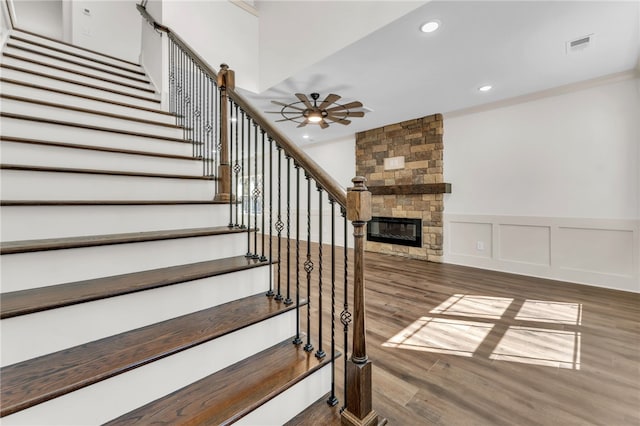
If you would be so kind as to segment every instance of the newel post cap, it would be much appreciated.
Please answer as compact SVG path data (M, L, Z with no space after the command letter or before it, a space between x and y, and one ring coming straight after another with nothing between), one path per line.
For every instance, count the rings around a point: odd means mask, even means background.
M235 86L235 72L229 68L229 66L225 63L220 64L220 69L217 75L217 81L218 87L223 88L234 90Z
M354 222L366 222L371 220L371 194L367 189L365 184L366 178L361 176L357 176L352 179L354 186L347 189L347 220Z

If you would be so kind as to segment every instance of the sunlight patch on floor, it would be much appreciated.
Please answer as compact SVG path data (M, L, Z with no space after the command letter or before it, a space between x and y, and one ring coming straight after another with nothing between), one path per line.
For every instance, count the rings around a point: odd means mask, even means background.
M519 311L515 318L516 320L527 321L544 322L560 324L581 325L581 305L576 303L571 303L551 301L535 300L531 300L527 299Z
M455 294L430 311L431 314L441 314L470 317L493 319L497 319L501 317L512 302L512 298L493 297Z
M383 346L388 347L442 353L470 357L490 332L494 325L464 320L455 320L427 317L422 317L383 344Z

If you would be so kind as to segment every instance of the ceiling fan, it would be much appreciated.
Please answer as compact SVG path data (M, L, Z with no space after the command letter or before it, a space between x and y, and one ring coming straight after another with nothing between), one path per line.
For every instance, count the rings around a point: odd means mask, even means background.
M329 94L318 106L319 93L310 93L313 104L305 94L297 93L295 95L300 101L289 104L277 101L271 101L272 103L282 107L280 111L267 111L267 113L275 113L283 115L283 119L277 120L275 122L292 121L298 123L298 127L303 127L309 124L317 124L323 129L329 127L329 122L333 122L347 125L352 122L346 118L365 116L363 111L351 111L364 105L358 101L350 102L346 104L338 104L337 101L341 99L341 96L334 94Z

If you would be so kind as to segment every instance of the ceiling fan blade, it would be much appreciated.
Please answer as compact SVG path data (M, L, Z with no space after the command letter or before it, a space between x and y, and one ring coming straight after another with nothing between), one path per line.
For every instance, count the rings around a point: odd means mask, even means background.
M365 113L362 111L349 111L345 113L350 117L364 117Z
M325 121L323 120L319 122L320 127L323 129L327 128L328 126L329 128L329 124Z
M334 94L329 94L325 99L319 106L319 109L324 109L330 105L341 99L341 96Z
M362 107L363 105L361 102L357 101L352 101L354 102L347 103L347 104L334 107L327 109L327 112L336 111L342 109L352 109Z
M303 102L308 109L312 109L313 107L309 100L305 94L297 93L295 95L299 100Z
M307 125L307 121L306 120L302 122L296 127L299 128L303 127Z
M351 121L346 119L338 118L330 116L326 116L325 119L328 120L345 125L347 125L351 123Z
M304 109L291 105L277 101L272 100L271 103L285 107L286 107L299 110L300 111L304 111Z

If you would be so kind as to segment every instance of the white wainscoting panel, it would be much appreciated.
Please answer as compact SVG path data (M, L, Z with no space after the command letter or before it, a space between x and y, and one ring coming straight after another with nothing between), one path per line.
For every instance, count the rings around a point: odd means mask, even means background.
M640 220L630 220L537 217L444 214L444 262L520 274L635 292L640 292Z

